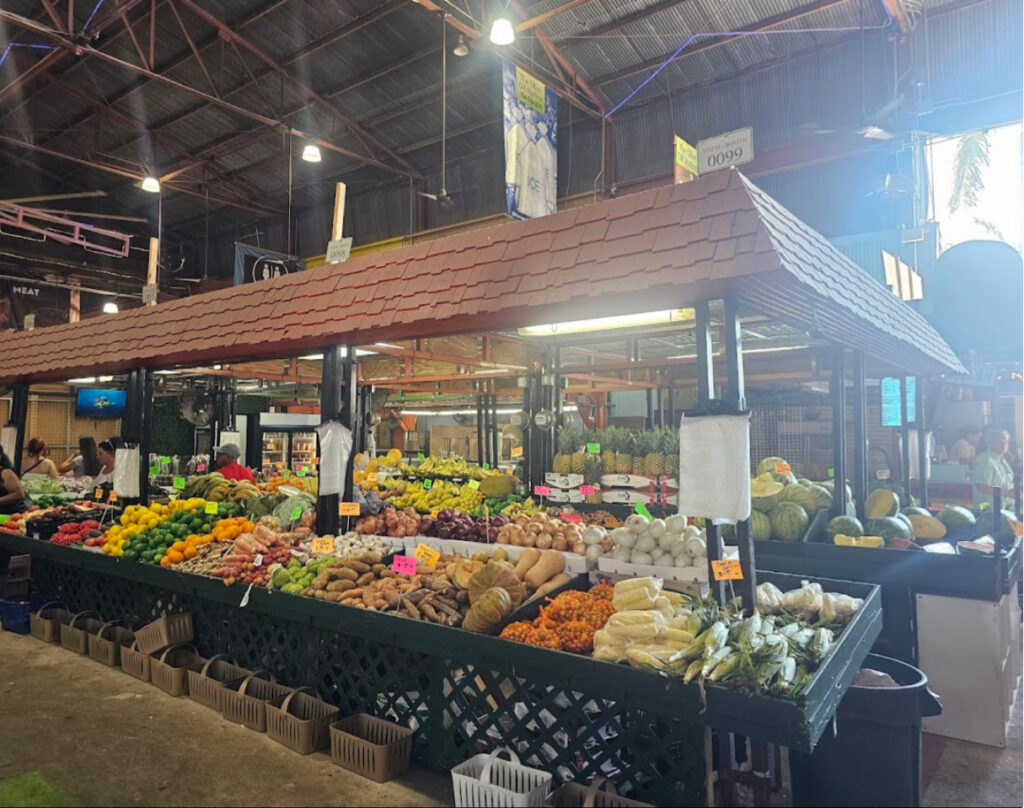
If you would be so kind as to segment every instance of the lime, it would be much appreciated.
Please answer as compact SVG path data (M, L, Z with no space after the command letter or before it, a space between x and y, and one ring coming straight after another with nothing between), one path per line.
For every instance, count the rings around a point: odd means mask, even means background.
M202 534L208 534L212 532L212 527L210 523L203 523L201 527Z

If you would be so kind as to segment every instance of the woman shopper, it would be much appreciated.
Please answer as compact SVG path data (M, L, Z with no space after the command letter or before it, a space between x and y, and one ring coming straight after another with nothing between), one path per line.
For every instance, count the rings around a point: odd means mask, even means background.
M112 441L106 440L99 443L97 447L97 456L101 466L99 473L95 476L93 481L97 486L107 482L112 482L116 456L116 449Z
M55 479L59 476L57 468L53 461L47 459L48 452L45 442L36 436L29 440L22 456L21 473L23 478L30 473L42 476L48 476Z
M75 478L88 477L94 477L100 473L101 463L97 454L97 445L95 439L91 436L82 436L79 440L79 453L66 459L58 468L59 472L63 474L73 471Z
M13 469L13 465L4 451L0 448L0 514L9 514L20 513L25 509L24 496L24 490L20 480Z

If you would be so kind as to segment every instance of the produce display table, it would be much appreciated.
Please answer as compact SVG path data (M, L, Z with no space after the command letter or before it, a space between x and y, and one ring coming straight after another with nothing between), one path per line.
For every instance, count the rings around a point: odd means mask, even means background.
M943 702L942 716L924 719L925 730L950 737L998 746L1005 745L1006 725L1020 680L1021 637L1017 587L1021 571L1022 544L1019 538L1003 552L993 556L936 554L927 552L847 547L823 543L757 542L758 566L794 574L848 579L879 584L885 624L875 649L876 653L897 658L924 670ZM963 638L970 638L972 653L966 653ZM953 636L962 638L953 644L948 639Z
M417 729L415 753L425 764L444 770L497 743L512 745L560 779L582 779L602 770L638 797L661 804L702 805L705 801L704 727L709 726L803 751L812 750L881 630L882 606L877 585L820 580L825 589L865 599L810 684L802 701L708 686L706 710L698 687L646 671L469 632L262 589L253 589L243 606L244 586L226 587L218 580L142 565L104 555L15 536L0 536L1 549L34 555L33 572L38 585L77 609L93 608L106 617L146 622L163 612L192 611L199 651L230 653L242 666L264 668L288 685L309 684L346 713L365 712ZM759 579L786 589L800 586L799 576L765 572Z

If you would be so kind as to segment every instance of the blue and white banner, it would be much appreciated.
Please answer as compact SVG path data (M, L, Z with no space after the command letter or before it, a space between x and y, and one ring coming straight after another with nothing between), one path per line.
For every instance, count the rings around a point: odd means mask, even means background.
M557 182L557 95L537 79L508 61L503 59L503 81L507 211L514 219L529 219L556 212Z

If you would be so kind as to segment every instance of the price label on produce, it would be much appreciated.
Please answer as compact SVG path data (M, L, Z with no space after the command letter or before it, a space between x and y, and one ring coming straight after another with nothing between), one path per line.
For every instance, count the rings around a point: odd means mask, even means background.
M328 536L329 537L318 537L313 539L312 543L311 552L315 554L331 554L334 550L334 543L333 538Z
M541 497L548 496L550 495L550 487L538 485L534 487L534 494Z
M482 464L482 468L485 470L489 470L490 468L489 463L485 462L483 463Z
M563 513L560 517L563 521L578 523L582 523L583 521L582 516L575 514L567 514Z
M881 480L888 480L890 477L890 471L886 469L887 470L878 470L876 473L876 479Z
M118 498L115 491L111 490L108 497L108 502L112 504L118 502Z
M587 453L594 454L601 454L601 443L586 443L586 449Z
M300 520L302 514L302 510L301 506L297 506L292 510L290 520L293 522Z
M149 468L149 472L151 476L159 475L159 465L151 465Z
M425 544L419 543L415 549L413 554L416 560L433 569L440 557L440 552L432 548Z
M1013 532L1017 537L1024 537L1024 523L1015 520L1009 523Z
M205 513L208 514L214 514L214 515L218 513L218 504L215 502L207 502L205 505Z
M475 479L468 480L468 487L472 490L478 490L480 487L480 481Z
M790 464L784 461L776 461L774 464L774 473L782 475L789 475L791 472L791 468Z
M179 490L184 490L186 485L184 477L174 477L173 482L173 488Z
M425 456L422 452L418 452L420 453L417 453L417 459L421 462L425 460Z
M830 479L834 478L835 471L833 466L828 469L828 475Z
M94 500L98 501L102 501L103 495L103 491L102 487L97 487L94 491Z
M580 494L587 495L591 495L595 493L595 485L585 485L580 486L578 490Z
M196 471L199 473L205 472L207 467L205 463L201 463L196 465Z
M282 475L285 479L290 477L290 471L286 469L282 471Z
M743 575L741 565L738 560L731 559L729 560L716 560L712 561L712 569L715 581L734 580L743 580Z
M650 512L646 506L642 503L636 503L634 509L636 513L643 516L650 521L652 520L652 516Z
M513 447L510 454L512 458L521 457L523 454L523 447Z
M296 472L296 476L302 478L306 476L307 474L306 470L303 467Z
M416 574L417 564L416 558L402 555L397 555L393 558L392 569L396 573L412 575Z
M262 566L263 558L263 554L257 554L254 559L253 563L254 567L258 567Z
M433 481L429 479L425 479L422 484L424 489L429 491L432 487Z
M355 516L359 516L360 512L360 507L359 503L353 502L339 502L338 511L340 516L344 516L348 517Z

